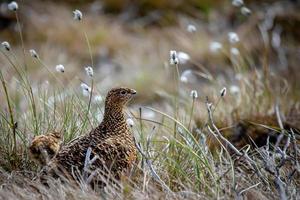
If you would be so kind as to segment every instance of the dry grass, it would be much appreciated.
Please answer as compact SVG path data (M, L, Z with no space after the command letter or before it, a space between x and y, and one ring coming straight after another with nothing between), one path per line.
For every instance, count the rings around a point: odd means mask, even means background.
M1 93L0 140L0 198L7 199L97 199L101 198L134 199L227 199L231 198L260 199L280 198L285 199L298 199L300 194L299 171L299 118L300 114L298 77L296 52L300 42L283 28L280 47L275 47L269 42L262 40L263 36L272 42L272 35L276 32L275 25L264 32L259 29L269 18L263 15L265 9L253 4L253 15L245 18L229 5L213 9L199 21L184 15L176 17L176 26L144 26L143 21L135 21L130 25L115 16L99 14L83 4L84 21L78 22L72 20L71 8L63 4L47 2L20 5L19 11L25 43L27 72L24 71L22 45L19 41L19 32L5 31L0 35L11 43L11 51L1 50ZM97 126L102 118L104 103L92 101L89 108L89 98L81 94L80 83L84 82L90 85L92 80L84 73L84 66L91 65L90 55L94 56L94 95L104 96L109 88L119 85L124 85L134 88L138 91L138 96L128 109L128 117L132 117L135 123L132 130L140 146L140 155L130 177L121 181L118 190L113 186L107 186L104 191L67 184L50 178L48 188L35 179L38 168L28 157L27 147L33 136L55 130L64 132L65 143ZM171 49L187 52L191 58L186 64L179 64L178 72L180 76L187 70L192 70L187 77L188 82L181 82L175 66L169 65L169 53ZM237 32L241 41L234 46L239 49L240 54L236 56L230 54L231 45L227 40L227 33L233 30ZM223 47L219 53L212 53L209 49L210 42L216 40L223 43ZM199 28L196 33L188 33L185 28L191 21ZM28 52L32 47L37 51L40 59L31 58ZM269 9L276 11L274 19L278 16L282 17L282 10L276 10L275 4L270 4ZM56 64L64 64L66 73L55 72ZM288 63L285 67L280 58L281 53L280 49L284 50ZM198 90L199 98L193 99L190 95L190 90ZM227 86L227 95L220 97L220 90ZM230 26L231 11L237 25ZM251 141L261 140L261 145L257 148ZM85 32L91 47L91 55L85 37ZM278 135L284 138L276 145ZM230 139L229 143L222 135Z

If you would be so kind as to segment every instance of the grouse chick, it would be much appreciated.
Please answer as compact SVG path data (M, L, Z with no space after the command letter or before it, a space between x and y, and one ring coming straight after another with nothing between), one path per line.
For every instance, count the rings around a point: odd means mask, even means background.
M56 132L51 132L44 135L35 136L31 143L30 147L29 148L29 154L31 158L42 166L46 165L55 155L59 150L62 142L62 136L60 133Z
M79 177L77 172L83 172L87 149L91 148L91 157L98 157L89 169L93 170L97 169L107 174L111 174L113 178L120 179L122 174L130 169L136 158L136 149L133 136L131 133L126 121L124 113L124 107L132 97L136 94L135 90L123 87L119 88L114 88L108 92L105 102L105 110L103 120L98 127L92 130L87 134L80 137L72 141L61 149L57 154L45 168L46 174L54 175L60 173L68 179L75 179ZM75 172L76 177L73 176Z

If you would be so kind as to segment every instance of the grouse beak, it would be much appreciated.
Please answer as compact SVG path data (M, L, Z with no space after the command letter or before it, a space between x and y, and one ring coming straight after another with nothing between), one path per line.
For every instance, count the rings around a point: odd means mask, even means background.
M131 94L133 95L137 94L136 90L131 89Z

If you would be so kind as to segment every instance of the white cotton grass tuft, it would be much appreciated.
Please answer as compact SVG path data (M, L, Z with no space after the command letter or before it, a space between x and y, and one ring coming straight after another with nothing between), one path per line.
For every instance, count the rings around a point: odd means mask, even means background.
M103 99L101 95L97 95L93 97L93 100L95 103L99 103L103 101Z
M57 64L55 68L57 72L65 73L63 72L65 72L65 68L62 64L58 64L58 66Z
M190 57L187 53L179 51L177 54L177 55L179 62L179 63L183 64L187 63L188 60L189 62L190 58Z
M238 86L234 85L233 85L231 86L230 86L229 90L231 94L236 95L240 93L240 88Z
M38 54L37 53L34 49L30 49L29 52L31 56L31 57L35 58L39 58Z
M135 123L134 122L131 118L128 118L126 121L127 125L131 127L133 127Z
M18 9L18 4L14 1L13 1L9 3L8 6L8 10L13 11L19 10Z
M73 11L73 13L74 17L73 15L74 20L76 20L81 21L83 16L81 11L77 9Z
M197 77L195 73L190 69L186 69L188 70L184 70L181 75L180 77L180 81L184 83L195 83L197 81Z
M220 92L221 97L224 97L226 95L227 91L226 87L224 87Z
M148 109L144 109L142 113L141 112L141 117L144 119L156 119L156 113L155 112Z
M187 26L187 31L191 33L193 33L197 31L197 29L194 25L190 24Z
M1 44L1 45L6 51L10 51L11 48L9 42L5 41L4 40Z
M93 73L93 68L90 66L86 66L88 67L85 67L86 74L91 77L93 77L94 71Z
M188 83L188 78L185 76L181 76L180 79L180 81L184 83Z
M85 83L81 83L81 85L80 85L82 89L83 95L85 96L89 96L91 92L91 88L86 84Z
M232 0L232 5L238 7L242 6L244 4L243 0Z
M170 53L170 64L173 65L177 65L179 62L178 55L177 57L177 52L175 50L171 50Z
M193 90L190 92L190 96L194 99L198 98L198 94L196 90Z
M231 48L230 49L230 53L235 56L241 55L240 54L240 53L238 49L234 47L233 47Z
M229 42L233 44L239 42L240 40L238 35L234 32L229 32L228 34L228 38Z
M82 90L82 92L83 96L88 97L90 96L90 92L86 90Z
M241 8L241 12L244 16L248 16L251 15L252 11L248 8L244 6Z
M180 81L184 83L186 83L190 80L189 79L193 72L191 71L193 70L186 70L181 74L180 79Z
M212 53L216 53L220 51L222 48L223 47L221 43L214 41L212 43L211 41L209 48Z
M83 83L80 84L82 85L80 85L82 89L87 91L91 91L91 89L87 84Z

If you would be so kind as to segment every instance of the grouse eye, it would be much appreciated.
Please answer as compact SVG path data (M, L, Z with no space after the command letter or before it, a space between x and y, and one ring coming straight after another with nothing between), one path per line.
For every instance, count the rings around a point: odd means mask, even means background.
M124 91L123 89L120 93L121 95L125 95L126 93L125 89Z

